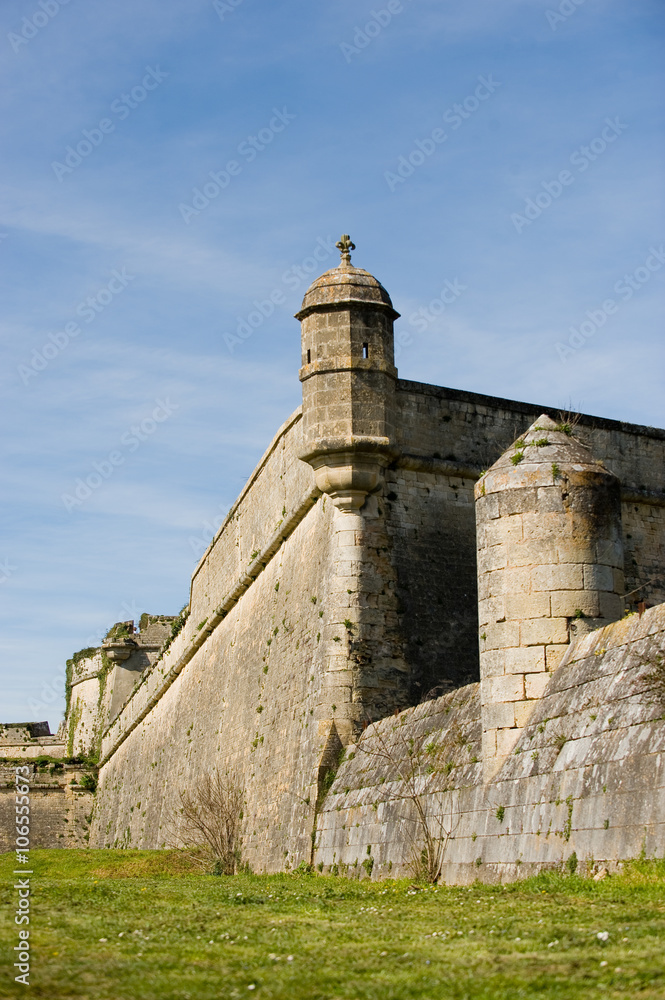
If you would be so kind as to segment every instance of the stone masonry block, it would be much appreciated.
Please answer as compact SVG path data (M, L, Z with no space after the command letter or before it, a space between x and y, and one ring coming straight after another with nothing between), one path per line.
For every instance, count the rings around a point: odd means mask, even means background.
M533 712L535 704L535 701L525 701L527 702L514 703L515 723L517 727L522 728L527 724Z
M584 574L582 565L568 564L548 565L533 568L530 575L533 591L574 590L584 590Z
M622 617L624 605L623 599L619 595L611 593L600 593L600 613L601 617L611 620L617 620Z
M486 650L512 647L520 645L520 625L516 622L500 622L493 624L488 624L483 628L486 635L484 646Z
M355 548L357 544L356 537L357 533L353 530L340 530L336 532L335 538L338 547L351 547Z
M478 578L478 599L483 600L492 596L492 585L494 573L480 572ZM497 579L494 584L498 587L499 583ZM497 590L496 593L501 594L503 590Z
M624 549L622 541L618 538L614 539L605 539L597 541L595 547L594 559L588 561L598 564L610 565L616 568L623 569L624 563Z
M539 487L537 491L537 500L538 510L544 513L563 510L563 503L561 494L561 490L558 485L554 485L547 487Z
M499 510L501 517L532 511L536 509L537 496L535 488L522 488L511 490L505 490L498 494L499 500Z
M492 594L498 594L502 593L509 594L528 593L532 589L531 583L532 569L525 567L518 568L510 568L502 572L492 573L491 590ZM549 589L544 587L542 588L533 588L544 590Z
M526 697L530 699L537 699L542 697L551 675L547 673L528 675L525 679L525 685Z
M549 645L545 647L546 665L547 670L550 672L554 671L559 665L564 655L569 648L569 644L563 644Z
M482 734L482 749L483 757L487 760L491 760L496 756L497 748L497 732L494 728L489 730L484 730Z
M526 646L537 644L555 644L567 642L568 638L568 623L566 618L543 618L522 622L520 628L520 644Z
M614 586L614 579L612 567L603 565L584 565L584 589L591 590L612 591Z
M498 730L496 734L497 757L505 757L512 754L519 738L521 730L517 728L505 728L507 729Z
M484 685L487 685L489 692L489 702L496 704L504 702L512 702L524 700L524 674L500 676L498 677L488 678Z
M548 564L557 562L556 545L554 539L540 539L526 539L521 542L516 542L507 547L507 559L508 565L517 567Z
M507 674L526 673L534 673L546 670L545 657L545 647L540 645L534 645L523 648L513 648L505 650L505 666L504 671Z
M362 549L354 545L338 545L335 551L335 558L341 562L346 560L350 561L362 559L363 555ZM345 532L341 534L353 534L350 532Z
M326 666L326 671L336 673L350 671L351 665L347 656L339 654L332 654L327 657Z
M489 703L483 707L482 716L482 721L483 729L494 729L511 728L515 726L515 708L516 702L509 702L507 703Z
M567 529L567 520L564 512L536 512L523 515L523 539L531 541L536 541L549 538L555 539L564 535Z
M582 591L565 590L552 592L551 599L552 616L557 617L573 617L576 611L581 610L586 616L595 617L599 616L599 599L596 591Z
M522 540L522 516L518 514L508 518L501 518L492 521L485 525L483 534L486 545L510 544Z
M577 538L574 540L568 537L565 537L561 539L557 539L555 544L556 548L557 561L562 564L571 563L576 564L580 564L593 561L593 546L585 540Z
M340 706L348 704L352 701L352 697L353 689L350 683L347 685L331 685L327 686L325 691L326 699L326 705L333 705Z
M530 594L506 595L505 600L505 617L509 620L519 620L543 617L550 617L550 594L543 592Z
M502 545L494 545L480 550L478 550L478 566L480 571L489 572L502 569L506 567L508 563L508 551L506 546Z
M502 649L494 649L481 652L480 657L480 671L483 678L503 675L505 672L506 650Z
M495 598L489 598L479 602L478 607L479 624L481 627L488 623L493 624L505 617L504 599L496 596Z
M499 497L495 494L482 496L477 500L478 517L489 520L494 519L499 517Z

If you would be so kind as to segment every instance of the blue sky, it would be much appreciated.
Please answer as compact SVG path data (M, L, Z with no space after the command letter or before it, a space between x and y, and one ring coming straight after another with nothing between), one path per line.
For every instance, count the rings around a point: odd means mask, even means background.
M2 168L0 195L4 428L0 560L2 721L60 720L65 658L98 640L113 622L149 613L176 614L187 600L189 578L203 544L235 498L275 430L300 402L298 306L309 281L337 261L328 244L347 231L358 245L353 260L383 281L401 315L400 376L663 427L663 409L663 46L665 10L659 0L397 0L270 3L266 0L68 0L5 0L0 11ZM96 472L102 483L76 504L76 484ZM440 296L447 280L460 292L442 313ZM249 320L253 333L241 341L236 330Z

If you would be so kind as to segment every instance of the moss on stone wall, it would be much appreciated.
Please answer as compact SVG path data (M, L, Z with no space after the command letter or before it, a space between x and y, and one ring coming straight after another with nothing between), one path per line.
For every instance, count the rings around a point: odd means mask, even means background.
M73 676L75 666L81 661L85 659L91 659L98 651L98 647L85 647L74 654L71 658L66 661L66 695L65 718L69 714Z

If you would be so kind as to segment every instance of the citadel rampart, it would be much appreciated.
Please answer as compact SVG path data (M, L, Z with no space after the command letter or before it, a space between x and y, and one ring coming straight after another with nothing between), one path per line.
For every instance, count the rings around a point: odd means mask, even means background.
M161 634L118 634L77 660L68 723L70 750L100 753L100 775L90 845L160 847L173 836L180 791L214 768L237 770L246 790L244 857L257 869L277 870L301 862L354 865L358 846L371 847L377 873L403 865L406 833L389 787L382 798L353 803L355 831L349 842L339 784L361 781L349 762L342 765L330 795L324 795L344 747L356 746L362 730L386 732L395 718L429 726L446 745L448 730L464 742L446 750L456 788L423 784L423 795L443 795L458 824L445 856L448 874L465 879L474 838L489 838L472 857L496 874L518 863L549 863L561 855L508 839L490 823L492 809L513 809L509 835L553 787L536 781L555 761L516 775L513 748L522 746L560 675L573 640L586 628L621 616L624 607L665 600L665 432L582 415L571 429L560 414L527 404L400 380L393 365L393 309L386 291L368 273L350 266L347 250L340 266L316 280L301 309L303 405L280 429L192 576L188 619L159 655L172 622L161 618ZM611 578L615 604L591 607L592 593L605 593L601 549L587 544L572 524L569 541L589 573L547 592L547 610L529 596L550 562L561 559L556 545L529 548L528 569L508 616L483 592L479 629L478 572L499 570L497 592L505 605L508 563L484 566L483 533L477 534L478 481L487 467L504 461L518 505L502 515L490 559L531 519L547 512L528 506L530 464L560 506L575 475L567 440L584 451L592 480L611 479L616 501L611 513L625 580ZM548 421L550 440L518 469L511 445L537 421ZM585 771L575 762L570 794L575 802L590 794ZM596 759L612 762L612 738L594 729ZM542 518L543 531L553 537L569 529L566 510L558 520ZM656 781L657 754L632 743L628 757L646 756ZM615 838L613 850L635 847L633 834ZM663 828L654 826L649 844L663 850ZM560 805L551 806L552 825L559 824ZM645 715L640 740L652 740ZM366 766L361 777L366 789L374 789ZM540 760L536 737L528 760ZM575 687L591 682L588 670Z
M435 833L441 816L445 843L443 877L450 882L511 879L570 860L612 866L622 859L641 854L662 855L665 820L664 716L665 712L665 606L660 606L594 631L571 646L560 666L556 669L511 754L489 785L483 779L480 685L474 684L371 725L357 744L349 748L318 818L315 859L324 869L364 875L363 865L371 857L374 877L408 873L414 834L421 840L412 796L406 790L404 776L416 772L416 790Z

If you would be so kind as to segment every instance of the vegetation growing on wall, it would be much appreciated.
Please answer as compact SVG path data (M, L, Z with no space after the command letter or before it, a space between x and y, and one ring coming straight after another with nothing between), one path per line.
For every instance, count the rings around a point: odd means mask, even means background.
M162 648L161 655L163 655L170 646L174 640L182 630L189 616L189 605L185 605L181 610L178 616L172 621L171 633L165 642Z
M68 715L70 706L72 685L74 670L76 666L81 660L90 659L98 652L98 647L87 647L75 653L71 658L66 661L66 700L65 715Z

